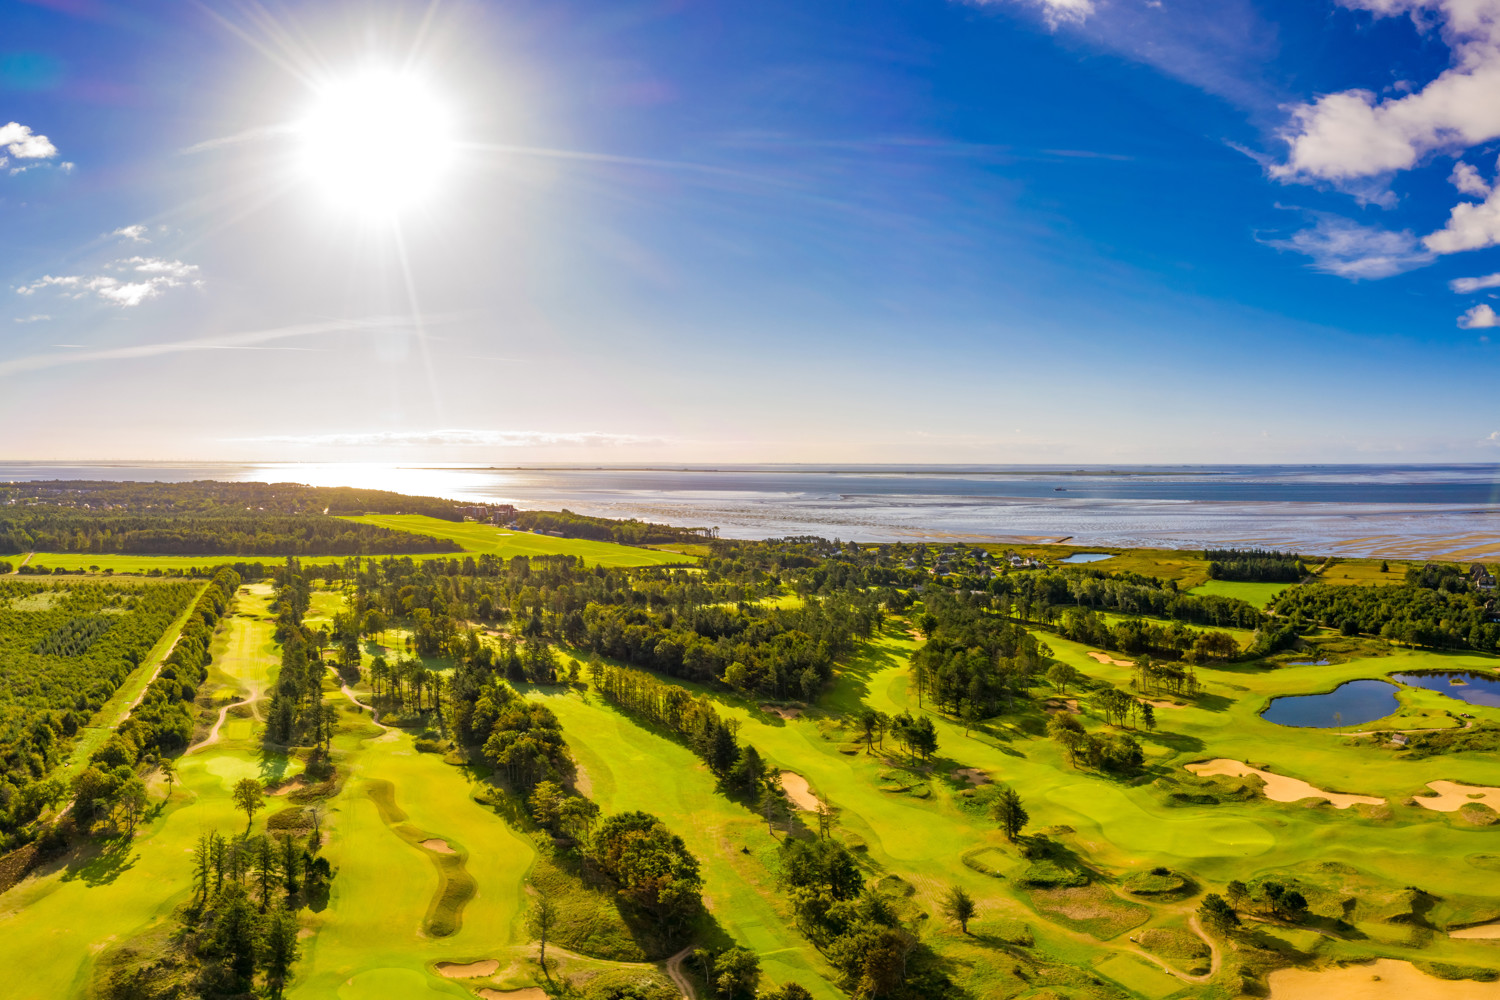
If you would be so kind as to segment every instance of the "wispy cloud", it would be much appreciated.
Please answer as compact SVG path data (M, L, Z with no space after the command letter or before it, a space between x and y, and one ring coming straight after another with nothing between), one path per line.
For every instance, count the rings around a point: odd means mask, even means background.
M32 314L32 315L21 317L14 317L12 322L20 324L48 321L52 319L51 315L43 314Z
M1093 0L1020 0L1028 5L1039 9L1045 22L1054 29L1063 24L1080 24L1096 11ZM973 0L976 4L985 5L1001 2L1016 2L1016 0Z
M1455 279L1450 282L1450 289L1456 293L1465 294L1489 288L1500 287L1500 273L1489 274L1491 275Z
M132 307L158 296L165 290L191 284L201 286L203 282L195 277L199 269L197 265L162 258L135 256L114 261L104 266L108 270L127 272L126 278L111 274L44 276L35 282L16 288L18 294L28 296L48 287L61 289L77 300L92 295L117 306Z
M1398 232L1360 225L1344 218L1320 214L1313 226L1302 230L1285 239L1263 240L1267 245L1304 254L1311 258L1313 269L1352 279L1380 279L1430 264L1436 255L1424 248L1410 231Z
M110 235L124 238L134 242L143 243L151 241L146 235L147 227L139 223L114 230Z
M241 349L284 339L338 333L370 333L395 330L411 330L410 317L369 317L356 319L332 320L185 340L135 345L125 347L60 354L31 355L0 362L0 377L68 365L142 358L189 352ZM447 317L426 317L425 324L434 325L447 321Z
M547 431L446 428L420 431L341 432L298 435L273 435L231 439L240 442L318 447L361 448L398 448L448 446L471 447L592 446L614 447L662 444L664 439L595 431Z

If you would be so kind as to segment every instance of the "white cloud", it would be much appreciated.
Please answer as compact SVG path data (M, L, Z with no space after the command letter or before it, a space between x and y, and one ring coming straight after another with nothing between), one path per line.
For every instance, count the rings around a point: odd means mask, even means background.
M1044 19L1050 28L1056 29L1061 24L1078 24L1086 20L1095 10L1094 0L1023 0L1030 5L1040 8ZM973 0L978 4L986 6L999 0Z
M81 275L45 276L31 284L18 287L16 293L29 296L44 288L53 287L71 293L70 298L81 299L93 295L111 304L123 307L132 307L159 296L167 289L180 287L189 282L200 287L203 281L193 278L199 267L176 260L136 256L110 262L105 268L120 271L132 271L145 277L129 279L107 274L88 276Z
M0 146L5 146L10 155L18 159L47 159L57 155L58 151L54 144L45 136L33 133L31 128L12 121L0 127ZM6 161L0 160L0 167Z
M1481 198L1487 197L1490 192L1490 185L1484 181L1476 168L1470 164L1461 161L1456 163L1450 176L1450 182L1462 193Z
M22 324L29 323L47 321L51 320L52 316L44 314L34 314L24 317L17 317L13 318L13 322Z
M398 431L331 433L300 435L275 435L235 440L273 444L334 447L425 447L441 446L480 447L577 446L625 446L663 443L661 439L624 434L591 431L575 432L512 431L449 428L423 431Z
M179 260L167 260L163 258L151 258L135 256L114 262L110 266L119 269L130 269L141 273L163 275L180 281L188 279L199 270L197 265L185 264Z
M1369 90L1355 89L1329 94L1293 108L1289 125L1282 135L1289 147L1286 162L1272 168L1272 175L1286 181L1326 180L1336 183L1388 174L1415 166L1424 155L1436 151L1464 149L1500 135L1500 45L1500 0L1339 0L1346 7L1369 10L1381 16L1410 14L1420 27L1435 17L1452 54L1450 67L1418 91L1383 100Z
M1466 329L1480 329L1500 326L1500 316L1487 304L1479 304L1466 311L1457 321L1458 327Z
M1500 190L1491 190L1484 202L1460 202L1451 209L1449 220L1444 228L1425 237L1422 242L1431 251L1442 255L1487 247L1500 243Z
M1408 231L1398 232L1363 226L1338 216L1320 215L1313 226L1302 230L1283 240L1267 240L1268 245L1304 254L1312 258L1314 269L1352 279L1377 279L1391 276L1425 265L1433 259L1433 253L1422 249L1414 235Z
M117 229L110 234L112 236L118 236L137 243L151 242L146 235L147 231L147 226L136 224Z
M1500 272L1485 276L1455 279L1449 283L1452 291L1462 294L1470 293L1480 290L1489 288L1500 287Z

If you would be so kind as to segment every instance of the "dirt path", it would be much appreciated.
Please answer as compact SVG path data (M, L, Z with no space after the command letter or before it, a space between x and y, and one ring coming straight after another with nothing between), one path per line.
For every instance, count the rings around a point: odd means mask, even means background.
M362 709L367 710L371 713L372 722L379 727L383 729L388 729L390 728L379 721L379 717L378 710L371 705L361 702L347 684L341 683L340 689L345 696L351 703Z
M246 705L253 705L259 698L260 692L257 690L243 699L223 706L214 725L206 738L198 743L191 746L184 751L184 756L192 754L199 750L218 742L220 738L220 731L226 720L227 714L231 709Z
M683 961L692 953L693 949L690 945L669 958L666 963L666 972L687 1000L696 1000L696 994L690 982L682 971Z

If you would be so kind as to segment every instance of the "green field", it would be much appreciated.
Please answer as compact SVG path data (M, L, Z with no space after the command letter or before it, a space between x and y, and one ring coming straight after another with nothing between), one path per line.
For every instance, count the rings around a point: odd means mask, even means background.
M509 530L473 522L455 523L419 515L369 515L348 520L429 535L458 542L466 552L492 554L508 559L516 556L573 555L592 565L623 567L691 564L697 557L676 552L579 539L571 539Z
M1418 885L1433 895L1421 918L1437 928L1500 918L1500 876L1463 860L1489 851L1494 831L1413 803L1431 780L1494 785L1500 778L1491 754L1409 758L1354 741L1348 733L1274 726L1258 714L1274 696L1324 692L1347 680L1419 669L1495 669L1497 657L1399 650L1331 665L1200 667L1205 692L1186 707L1161 707L1156 732L1137 734L1149 757L1145 780L1120 780L1070 767L1040 731L1045 718L1036 704L972 729L915 703L907 661L919 641L894 617L840 672L820 703L790 721L764 712L756 702L701 688L775 767L796 772L837 811L834 833L857 847L868 877L929 913L921 937L968 995L1142 998L1232 997L1189 977L1205 963L1189 920L1204 892L1265 875L1300 878L1316 913L1329 914L1356 889L1362 903L1348 914L1348 934L1269 926L1262 932L1320 963L1374 956L1495 967L1494 943L1413 932L1401 915L1404 886ZM342 712L334 749L343 785L321 808L327 855L338 872L327 907L304 915L303 958L287 994L294 998L472 997L478 988L509 989L539 984L523 924L527 878L538 856L533 842L484 803L490 779L413 747L413 733L376 726L339 692L330 673L324 696ZM187 853L203 830L243 830L228 789L242 775L284 779L301 765L261 749L259 714L278 662L264 585L245 587L217 633L202 737L225 704L249 697L252 708L229 713L220 739L182 757L171 802L152 784L158 805L132 838L86 848L0 896L0 967L28 969L5 996L24 1000L83 996L99 953L166 923L188 892ZM639 808L662 816L701 861L709 914L726 936L758 953L768 983L799 982L821 1000L841 997L830 965L797 929L776 879L778 842L789 834L722 794L704 765L681 743L622 714L592 693L559 687L524 689L556 712L581 770L581 784L606 813ZM1030 827L1089 863L1098 878L1072 890L1026 886L1030 863L996 829L962 767L1014 786L1030 811ZM1318 799L1279 803L1252 791L1220 803L1181 804L1172 790L1196 781L1183 765L1222 756L1333 791L1384 797L1387 805L1338 810ZM847 717L864 708L929 714L940 745L932 766L912 766L890 744L872 755L857 747ZM1398 714L1363 728L1455 727L1457 712L1500 723L1500 709L1462 704L1430 691L1402 689ZM1097 663L1080 644L1045 634L1055 656L1094 680L1128 687L1132 669ZM1130 894L1128 879L1158 865L1189 877L1188 891L1160 898ZM954 884L967 889L980 907L967 936L938 916L940 896ZM453 981L434 974L435 962L498 961L499 971L485 980ZM317 589L308 623L323 623L342 608L341 593ZM458 868L475 889L461 909L439 890ZM457 854L444 860L419 845L426 838L442 838ZM565 967L580 972L614 964L564 956ZM432 920L450 921L453 934L431 935Z
M1189 594L1219 596L1243 600L1258 608L1265 607L1283 591L1294 584L1210 580L1188 591Z
M496 555L503 558L563 554L578 556L590 564L620 567L692 564L699 556L668 549L639 547L511 531L473 522L457 523L419 515L369 515L350 520L452 540L463 546L463 553L433 553L413 555L416 560L451 558L467 553ZM143 574L153 570L202 570L219 565L258 562L269 567L283 563L285 556L175 555L148 555L36 552L26 565L49 569L83 570L90 573ZM342 563L348 556L299 556L304 565ZM10 559L18 565L21 559Z

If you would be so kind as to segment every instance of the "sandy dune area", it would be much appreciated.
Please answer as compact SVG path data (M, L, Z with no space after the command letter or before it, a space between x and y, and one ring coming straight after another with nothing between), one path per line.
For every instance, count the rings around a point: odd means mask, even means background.
M1281 802L1294 802L1309 798L1320 798L1328 801L1337 808L1346 809L1356 804L1381 805L1385 803L1385 799L1376 797L1328 792L1301 780L1254 768L1243 762L1220 758L1206 762L1187 764L1186 769L1200 776L1225 776L1242 777L1253 775L1261 777L1265 783L1264 791L1267 798Z

